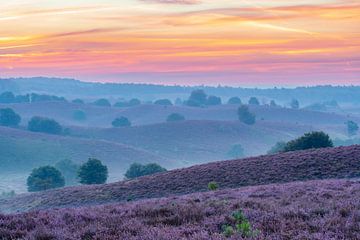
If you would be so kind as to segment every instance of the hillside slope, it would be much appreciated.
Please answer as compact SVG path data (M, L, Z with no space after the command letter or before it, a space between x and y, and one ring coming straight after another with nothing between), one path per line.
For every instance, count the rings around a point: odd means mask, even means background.
M12 215L0 215L0 236L5 239L48 239L61 240L90 239L165 240L189 239L194 240L210 240L243 239L243 233L236 233L228 239L223 232L223 225L234 226L235 221L231 214L240 210L252 226L252 233L256 239L278 240L283 239L311 239L315 240L332 239L360 239L360 229L359 225L360 213L360 183L355 181L333 180L322 180L274 185L260 186L193 194L185 196L142 201L132 203L111 205L86 208L41 211Z
M86 139L37 133L4 127L0 127L0 166L1 172L29 172L32 168L50 164L54 164L58 161L65 159L70 159L75 162L80 163L85 161L90 157L94 157L100 159L108 166L112 180L119 180L123 178L122 174L124 173L131 163L136 162L148 163L152 162L156 162L170 168L180 167L175 161L168 160L149 152L119 143L116 143L102 140Z
M166 123L115 129L111 128L71 128L72 136L95 139L101 139L109 141L122 143L137 148L141 148L167 158L175 159L185 164L197 164L216 160L229 158L227 154L233 144L242 144L246 156L254 156L266 153L278 140L289 140L301 135L305 132L312 130L311 126L306 126L291 124L265 123L260 122L256 125L250 126L237 121L219 121L197 120Z
M10 200L0 200L0 211L10 211L38 209L61 207L79 206L108 203L138 199L153 198L203 191L207 190L207 184L211 181L216 181L221 188L235 188L243 186L266 184L318 179L360 177L360 145L353 146L284 153L237 160L217 162L175 170L160 174L143 177L133 180L104 185L84 186L20 195Z

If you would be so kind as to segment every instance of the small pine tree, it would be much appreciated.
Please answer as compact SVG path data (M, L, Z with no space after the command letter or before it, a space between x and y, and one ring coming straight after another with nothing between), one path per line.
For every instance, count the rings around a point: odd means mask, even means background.
M211 182L209 182L208 185L208 189L211 191L216 191L218 189L218 185L217 182L213 181Z

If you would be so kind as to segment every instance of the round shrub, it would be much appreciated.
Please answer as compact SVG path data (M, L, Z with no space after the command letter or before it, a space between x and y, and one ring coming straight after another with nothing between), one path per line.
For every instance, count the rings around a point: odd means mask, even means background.
M218 189L218 185L217 182L213 181L208 183L208 188L210 191L214 191Z
M107 166L103 165L101 161L97 159L92 158L88 158L90 159L85 163L81 165L78 172L78 176L81 184L102 184L106 182L108 175L108 170Z
M42 191L50 189L63 187L65 185L65 181L63 176L62 176L61 172L54 167L50 166L45 166L34 169L33 170L27 180L28 191L31 192Z
M14 110L10 108L6 108L4 109L0 109L0 125L3 126L15 127L18 126L21 120L21 119L20 115L19 115L13 111Z
M112 126L115 127L126 127L131 126L131 123L128 118L124 117L119 117L121 118L117 118L112 121Z
M28 130L35 132L42 132L52 134L61 134L63 129L62 130L62 126L59 123L52 119L41 117L36 116L32 118L31 119L28 123Z
M170 114L167 118L167 122L171 122L182 121L186 120L184 119L186 118L182 115L178 113L174 113Z

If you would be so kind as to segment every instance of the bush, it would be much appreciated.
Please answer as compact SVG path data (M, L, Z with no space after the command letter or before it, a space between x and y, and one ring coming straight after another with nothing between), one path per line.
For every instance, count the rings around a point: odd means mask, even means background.
M278 106L274 100L271 100L270 105L272 107L278 107Z
M86 118L86 113L84 111L80 110L75 110L72 115L72 118L77 121L85 121L87 117Z
M6 91L8 92L3 92L0 96L0 103L14 103L15 101L15 96L12 92Z
M250 98L248 103L251 105L260 105L260 104L259 100L255 97L252 97Z
M204 90L199 89L197 90L192 91L190 96L187 102L186 101L186 105L195 107L199 107L205 105L206 105L207 101L207 96Z
M138 99L134 98L132 99L128 102L128 106L132 107L130 106L136 106L141 104L141 101Z
M285 152L310 149L316 148L320 148L333 147L333 143L329 136L326 133L322 132L311 132L305 134L301 137L294 140L288 142L285 147L284 150Z
M254 114L250 112L248 107L245 105L243 105L238 108L238 116L240 121L246 124L251 125L255 124L256 119Z
M157 173L168 171L166 169L155 163L151 163L146 165L144 165L137 163L133 163L127 171L126 170L125 177L128 179L132 179L143 176L150 175Z
M119 117L121 118L117 118L112 121L112 126L115 127L126 127L131 126L131 123L128 118L124 117Z
M242 103L241 99L238 97L232 97L228 100L228 104L232 104L241 105Z
M231 158L241 158L245 156L244 152L244 148L240 144L236 144L234 145L233 145L229 151L228 150L227 156Z
M184 119L186 118L182 115L178 113L174 113L170 114L167 118L167 122L171 122L182 121L186 120Z
M214 191L218 189L218 185L217 182L213 181L208 183L208 188L210 191Z
M299 109L300 105L298 100L294 99L293 99L291 103L292 104L290 104L292 109Z
M59 123L52 119L41 117L36 116L36 117L31 118L31 119L28 123L28 130L32 131L33 132L42 132L52 134L61 134L63 129L62 130L62 126Z
M351 136L352 136L356 135L359 129L359 127L357 123L353 121L347 121L346 123L348 135Z
M80 179L80 183L83 184L102 184L106 182L108 175L108 169L105 165L104 166L100 160L92 158L88 158L90 159L85 163L80 166L78 173L78 178Z
M50 166L42 166L44 167L34 168L27 180L28 191L31 192L42 191L50 189L63 187L65 185L65 181L63 176L62 176L61 172L54 167Z
M271 154L273 154L281 152L283 152L285 148L287 143L282 141L278 142L266 153Z
M210 106L219 105L223 104L222 103L222 101L220 97L214 96L209 96L207 100L206 104Z
M93 104L97 106L106 107L111 107L111 103L106 99L103 98L101 99L96 100Z
M59 161L55 165L55 167L60 171L63 176L65 180L65 184L68 185L74 185L78 182L77 179L77 174L79 169L79 165L75 164L75 163L68 159L67 159Z
M49 101L58 102L64 102L68 101L63 97L60 97L52 95L40 94L32 93L30 97L31 98L31 102L51 102Z
M4 109L0 109L0 125L2 126L17 127L21 121L21 117L10 108L6 108Z
M71 101L73 102L71 103L80 104L84 104L84 101L80 99L75 99Z
M171 101L168 99L161 99L157 100L153 103L157 105L167 106L171 106L173 105Z

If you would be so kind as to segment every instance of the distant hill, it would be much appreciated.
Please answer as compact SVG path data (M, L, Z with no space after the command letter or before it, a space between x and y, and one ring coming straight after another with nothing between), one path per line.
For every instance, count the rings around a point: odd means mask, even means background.
M282 239L360 239L358 206L360 205L360 183L355 181L333 180L324 180L240 188L193 194L180 197L174 197L95 207L87 207L75 209L62 209L42 211L11 215L0 215L1 221L0 229L1 235L4 239L32 239L34 235L39 239L107 239L148 240L155 239L159 240L180 239L214 240L243 239L239 233L229 238L225 236L223 226L235 226L235 221L232 216L236 212L241 211L242 215L248 220L257 239L277 240Z
M252 96L256 96L263 100L275 99L283 103L288 103L294 98L298 99L303 104L311 104L315 102L319 102L336 100L341 103L351 102L349 103L360 102L360 86L324 86L308 87L286 88L272 88L268 89L248 88L241 88L222 86L215 87L205 86L196 86L192 87L186 86L167 86L147 84L137 84L97 83L83 82L71 79L36 77L34 78L22 78L0 79L0 91L10 90L20 93L31 92L59 94L64 96L73 98L80 97L108 96L129 98L134 97L138 97L147 100L153 100L157 98L168 97L172 99L179 97L184 98L188 96L192 90L199 88L203 89L209 94L214 94L223 97L225 101L228 97L237 96L244 98L248 98Z
M127 169L131 163L136 162L148 163L152 162L156 162L168 168L174 168L180 166L174 161L168 160L152 153L126 145L102 140L87 139L83 139L66 136L60 136L37 133L9 128L0 127L0 172L12 172L20 173L29 172L32 168L50 164L51 165L55 164L58 160L69 159L78 163L84 162L90 157L94 157L103 161L109 168L111 181L123 179L123 174Z
M298 136L312 129L310 126L306 126L286 123L262 123L261 120L258 124L251 126L235 121L220 121L195 120L189 121L156 124L121 128L71 128L71 133L73 136L93 139L101 139L109 141L121 143L146 150L165 157L166 158L175 159L186 165L195 164L228 158L227 154L233 144L241 144L245 150L245 155L250 156L259 155L265 153L279 140L289 140Z
M277 154L244 159L209 163L188 168L174 170L156 175L142 177L131 181L124 181L105 185L85 186L66 188L58 190L53 190L31 194L23 194L9 200L0 200L0 211L22 211L62 207L72 207L103 204L139 199L154 198L185 194L206 191L209 181L216 181L221 189L230 188L237 188L243 186L262 185L267 184L320 179L341 178L353 178L360 177L360 145L353 146L310 150ZM299 195L299 197L303 196L303 192Z

